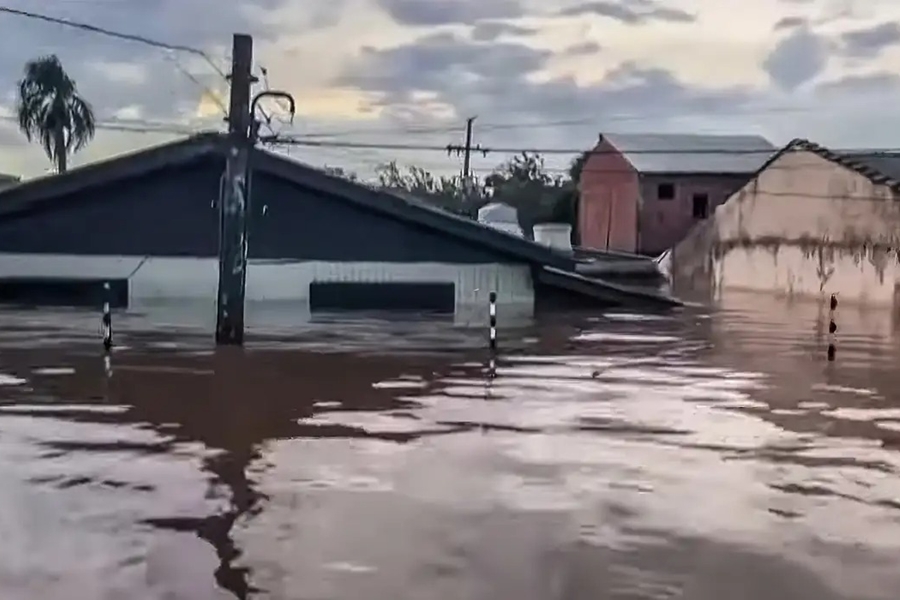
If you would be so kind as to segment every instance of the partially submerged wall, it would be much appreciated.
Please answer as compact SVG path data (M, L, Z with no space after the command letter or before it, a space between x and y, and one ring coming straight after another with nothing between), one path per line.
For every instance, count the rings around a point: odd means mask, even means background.
M900 277L900 204L886 186L874 184L864 176L809 151L790 151L778 158L756 178L720 206L709 220L696 228L671 253L671 271L675 285L709 289L716 293L727 289L761 291L794 297L820 297L836 293L846 300L869 304L893 304Z

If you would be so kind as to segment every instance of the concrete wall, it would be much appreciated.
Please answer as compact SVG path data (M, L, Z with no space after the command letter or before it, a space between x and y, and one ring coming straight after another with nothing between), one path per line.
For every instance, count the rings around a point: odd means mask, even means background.
M487 320L490 291L496 291L498 304L508 313L533 315L534 295L530 267L525 265L418 263L340 262L277 260L250 260L247 276L248 327L254 325L254 314L264 319L267 308L290 312L290 318L299 323L309 319L309 287L312 282L403 282L454 283L456 295L456 317L459 322ZM216 259L192 258L0 253L0 277L5 278L124 279L128 279L130 311L142 313L164 310L174 313L191 311L181 309L197 307L206 312L200 319L214 319L218 272Z
M645 175L640 178L641 207L640 212L640 251L647 254L657 255L679 243L704 218L695 218L693 212L693 199L696 194L705 194L708 199L708 216L733 193L746 183L751 175L698 175ZM658 186L665 183L672 184L675 189L675 198L667 200L658 199Z
M579 185L580 200L578 204L578 228L581 246L594 249L610 249L635 253L638 247L638 218L637 214L639 198L638 176L629 162L605 140L595 147L595 153L590 155L585 162Z
M676 290L679 286L708 287L719 294L726 290L749 290L793 297L823 298L836 292L843 300L861 304L890 305L895 302L900 276L897 249L900 244L900 205L888 188L874 184L863 176L806 150L786 153L719 207L713 218L695 229L672 253L671 268Z

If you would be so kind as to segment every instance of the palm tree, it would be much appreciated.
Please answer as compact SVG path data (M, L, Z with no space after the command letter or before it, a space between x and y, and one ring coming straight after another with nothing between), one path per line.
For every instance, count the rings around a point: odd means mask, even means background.
M68 155L82 149L93 138L95 131L95 119L91 105L78 95L75 81L66 73L58 57L51 55L29 61L24 68L24 77L19 83L19 95L17 109L19 127L29 141L38 139L48 157L60 173L66 172Z

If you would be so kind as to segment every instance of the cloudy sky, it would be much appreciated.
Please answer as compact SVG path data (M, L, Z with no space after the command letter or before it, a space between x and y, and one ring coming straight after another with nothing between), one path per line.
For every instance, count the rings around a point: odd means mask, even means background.
M0 0L1 4L203 49L220 69L227 70L232 32L251 33L256 41L257 75L266 69L269 86L291 92L299 103L294 125L274 124L283 133L336 142L442 145L461 142L466 117L476 116L475 141L489 148L588 148L601 131L761 133L778 145L799 136L837 147L899 147L900 133L900 2L889 0L560 0L554 3L532 0L61 0ZM214 100L227 89L224 81L204 59L0 13L0 171L30 176L45 173L49 164L37 145L28 145L9 118L14 107L16 83L28 58L57 53L103 123L191 129L217 127L222 119ZM459 169L459 159L441 152L331 148L292 148L291 155L318 165L341 166L367 173L376 164L393 158L449 173ZM178 135L104 130L73 162L79 164L172 139ZM475 159L476 169L487 169L505 157L496 153ZM566 156L550 162L560 168Z

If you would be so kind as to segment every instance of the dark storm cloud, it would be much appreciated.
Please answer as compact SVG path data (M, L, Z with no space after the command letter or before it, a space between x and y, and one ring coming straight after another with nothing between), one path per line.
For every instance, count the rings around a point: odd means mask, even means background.
M900 92L900 75L890 72L881 72L864 75L850 75L834 80L824 82L818 85L816 90L827 96L851 96L855 97L866 96L884 96L894 93Z
M202 88L185 76L168 57L173 56L207 87L221 87L221 78L212 68L190 55L168 53L142 44L115 39L59 25L0 13L0 25L5 33L0 38L0 97L8 104L26 61L47 54L57 53L67 70L76 80L82 94L93 104L98 115L105 116L127 105L141 105L148 115L161 118L172 116L188 105L195 105ZM243 0L239 2L220 2L216 0L124 0L117 2L58 2L37 4L21 0L4 3L12 7L164 41L208 50L214 62L224 71L233 32L247 32L263 40L275 35L273 31L254 22L248 9L278 7L283 0ZM147 71L147 83L118 81L95 67L100 62L131 63L139 65Z
M470 42L450 33L439 33L424 37L413 43L383 50L368 48L363 50L360 58L341 79L340 83L369 91L405 96L409 92L418 90L438 91L471 85L473 80L492 79L500 83L518 80L522 75L539 70L553 54L548 51L536 50L523 44L500 42L486 44Z
M595 42L587 41L570 46L563 52L568 56L587 56L599 53L602 49L601 45Z
M378 0L379 5L399 24L413 26L436 26L452 24L474 24L481 20L518 18L524 15L524 9L518 0Z
M900 44L900 25L895 22L887 22L872 27L853 30L843 34L841 38L843 45L842 50L846 55L857 58L874 58L887 48Z
M826 39L805 28L800 28L793 31L779 42L765 60L762 66L775 86L788 91L793 90L817 77L827 67L830 51L830 45Z
M808 20L806 18L798 16L788 16L777 21L773 27L773 30L777 31L794 29L808 24Z
M472 39L476 41L493 41L504 36L527 36L537 33L536 29L517 25L500 21L480 21L472 28L471 35Z
M378 106L392 114L415 104L415 92L431 92L461 115L473 114L499 116L504 120L538 121L565 118L595 118L602 120L604 115L647 112L659 115L685 113L723 113L734 110L754 98L753 91L736 88L713 91L692 88L681 83L669 72L659 69L646 69L631 63L623 64L597 85L580 85L568 76L539 82L530 77L544 68L552 54L522 44L508 43L480 44L446 34L423 37L416 42L384 50L368 50L342 77L341 83L376 94Z
M627 24L636 25L657 21L683 23L690 23L696 21L696 16L682 10L672 8L651 0L635 0L630 2L607 0L596 0L560 10L558 14L562 16L580 16L593 14L620 21Z

